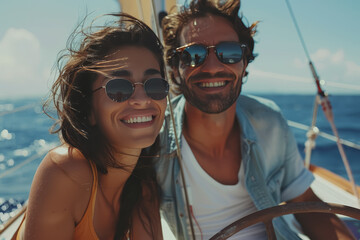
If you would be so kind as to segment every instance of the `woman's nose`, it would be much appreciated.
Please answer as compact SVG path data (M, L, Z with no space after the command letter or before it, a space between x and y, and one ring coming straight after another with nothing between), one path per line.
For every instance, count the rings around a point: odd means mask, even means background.
M130 98L128 99L130 105L139 105L137 106L145 105L149 104L151 101L150 97L147 95L143 83L135 83L134 86L134 92Z

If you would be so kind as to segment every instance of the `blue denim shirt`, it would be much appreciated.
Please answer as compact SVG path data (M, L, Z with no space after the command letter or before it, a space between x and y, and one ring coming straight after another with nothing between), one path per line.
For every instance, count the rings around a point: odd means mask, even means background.
M258 210L278 205L279 203L293 199L306 191L314 179L313 175L305 168L297 147L295 139L280 111L276 104L271 101L262 98L246 96L240 96L237 101L236 114L241 130L241 150L245 176L245 184L249 194ZM156 164L157 179L160 186L161 200L161 211L163 216L177 239L192 239L187 229L188 222L186 209L180 182L180 169L176 149L175 135L170 115L167 111L163 127L160 133L161 151L161 157ZM185 98L181 95L172 100L177 137L181 147L181 138L184 115ZM273 222L277 239L300 239L289 227L283 218L275 218Z

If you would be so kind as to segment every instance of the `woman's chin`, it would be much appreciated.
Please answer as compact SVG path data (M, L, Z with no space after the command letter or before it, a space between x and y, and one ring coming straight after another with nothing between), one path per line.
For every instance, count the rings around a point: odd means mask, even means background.
M119 145L120 146L127 148L134 149L141 149L146 148L152 145L155 141L157 136L147 136L149 137L141 136L143 137L127 139L127 141Z

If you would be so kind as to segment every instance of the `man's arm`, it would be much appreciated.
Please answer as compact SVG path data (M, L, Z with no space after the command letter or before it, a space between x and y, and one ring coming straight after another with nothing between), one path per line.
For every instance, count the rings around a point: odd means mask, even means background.
M321 239L325 239L329 240L334 239L356 239L353 235L343 222L337 216L333 214L323 213L303 213L299 214L293 214L302 227L302 229L307 236L312 240ZM287 202L316 202L316 201L320 202L323 200L319 199L310 187L306 192L299 196Z

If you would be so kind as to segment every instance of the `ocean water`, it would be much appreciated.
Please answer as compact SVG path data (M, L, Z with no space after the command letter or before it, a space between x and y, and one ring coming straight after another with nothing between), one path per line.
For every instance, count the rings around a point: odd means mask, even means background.
M337 95L331 96L330 94L329 98L332 108L334 121L340 138L346 140L350 141L360 146L360 95ZM276 102L281 109L283 114L286 119L306 125L311 125L312 120L315 97L308 95L263 95L263 96ZM316 139L316 144L315 148L312 152L311 159L311 163L325 168L340 175L345 178L348 179L336 142L331 141L318 135ZM345 152L354 176L355 182L360 186L360 150L343 145ZM316 124L321 132L332 134L332 129L320 106L319 105ZM291 127L292 130L298 143L299 152L304 158L304 144L307 139L306 135L306 131Z
M21 206L28 196L32 180L37 167L46 152L58 144L58 136L49 134L49 129L54 122L49 117L42 113L41 103L41 99L37 98L31 98L29 99L5 100L0 100L0 224L7 221L13 211ZM360 145L360 108L358 104L360 101L360 95L350 96L330 96L334 114L334 120L341 138L355 143ZM314 100L315 96L305 95L260 95L274 101L279 105L286 119L307 125L311 124ZM341 160L340 155L335 142L323 138L319 136L316 140L316 147L313 151L312 156L312 163L330 170L346 178L346 172ZM360 150L354 149L344 146L356 183L360 185ZM317 126L321 132L331 133L331 128L320 108L317 117ZM304 143L306 140L306 131L293 128L292 129L297 140L300 153L304 156Z

